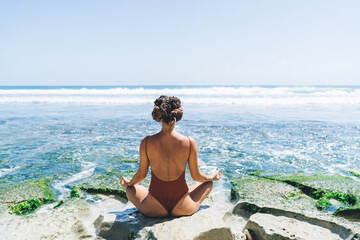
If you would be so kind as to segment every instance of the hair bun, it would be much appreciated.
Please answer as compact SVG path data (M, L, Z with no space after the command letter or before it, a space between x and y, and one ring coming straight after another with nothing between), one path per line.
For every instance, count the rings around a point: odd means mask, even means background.
M177 108L179 109L174 109L173 112L172 110L170 114L172 118L176 118L176 121L180 121L182 118L183 112L182 108Z
M152 115L153 119L158 122L162 122L161 121L164 117L165 114L164 113L158 106L155 106L153 110Z
M174 97L164 96L166 95L162 95L154 101L154 108L152 112L152 116L155 121L168 123L172 121L176 118L176 121L180 121L182 119L183 111L181 108L181 102L179 98L172 96Z

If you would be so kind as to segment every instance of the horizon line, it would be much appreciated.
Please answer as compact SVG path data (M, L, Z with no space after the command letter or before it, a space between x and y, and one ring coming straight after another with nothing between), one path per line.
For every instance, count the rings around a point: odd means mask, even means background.
M204 85L174 85L176 84L162 85L158 84L152 85L148 84L140 85L130 85L124 84L126 85L0 85L0 87L360 87L360 85L346 85L334 84L326 85L316 84L312 85L302 84L281 84L277 85L273 84L256 84L252 85L248 84L238 85L232 85L228 84L222 85L218 84L210 85L202 84Z

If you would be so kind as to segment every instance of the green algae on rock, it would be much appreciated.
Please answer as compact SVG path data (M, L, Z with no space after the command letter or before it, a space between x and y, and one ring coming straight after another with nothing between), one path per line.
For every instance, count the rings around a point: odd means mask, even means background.
M251 176L260 176L263 172L264 171L258 170L255 171L248 174Z
M42 179L35 181L30 181L18 183L14 183L6 186L0 190L0 203L6 205L10 209L10 213L20 215L30 213L41 207L41 206L45 204L55 202L55 193L50 189L49 185L52 181L52 179Z
M0 188L0 203L5 204L14 204L22 202L31 199L36 198L40 199L45 198L50 198L55 199L55 193L51 190L49 186L53 179L39 179L41 180L23 182L6 185Z
M292 186L285 183L261 177L250 176L248 175L244 175L232 179L233 186L230 197L233 199L238 197L238 201L244 201L255 204L265 206L272 206L289 210L296 211L306 211L310 209L313 211L317 211L315 205L315 201L311 198L303 194L296 188Z
M315 175L302 175L280 176L268 176L266 178L286 183L299 189L305 194L316 200L315 206L320 210L328 210L332 205L330 201L333 199L344 205L339 208L335 206L334 212L334 216L343 217L351 221L359 221L360 217L360 183L351 178L338 175L322 175L319 174Z
M29 182L27 183L32 184L36 186L40 189L41 189L43 193L45 198L55 198L55 193L51 190L49 186L53 179L43 179L35 181Z
M349 173L356 177L360 178L360 173L359 173L352 171L348 171L348 173Z
M360 183L350 177L342 176L338 174L326 175L318 174L313 175L285 175L266 176L266 178L287 183L288 184L296 186L303 186L311 191L312 190L316 190L318 191L323 190L323 193L318 192L318 197L321 198L324 193L330 191L334 192L338 191L339 192L350 193L358 195L360 194Z
M118 189L114 189L102 187L83 187L82 185L81 189L89 193L102 194L108 194L120 196L120 197L125 199L128 200L126 194L126 192L122 190Z
M336 191L334 192L328 192L322 195L322 196L316 203L316 207L321 210L323 210L328 209L331 205L330 201L328 200L332 199L336 200L340 202L348 205L351 206L355 205L358 201L357 196L352 194L343 193L341 192Z
M47 203L51 203L55 201L54 200L53 198L43 198L41 199L35 198L31 199L29 199L23 202L13 205L9 207L11 211L9 212L12 214L22 215L25 214L30 213L41 207L43 205Z
M70 194L71 198L82 198L84 197L82 191L80 187L75 187L71 190Z
M252 213L257 212L263 212L265 210L256 208L249 210L250 203L261 206L273 207L289 211L298 211L316 212L320 214L319 210L326 210L325 215L335 211L334 215L344 217L351 221L358 221L355 215L359 215L360 197L360 183L352 178L338 175L319 175L294 175L286 176L282 175L270 176L260 176L246 175L234 178L232 184L233 186L230 193L230 200L234 201L247 202L246 206L242 206L244 212Z
M53 207L55 209L59 207L64 204L64 201L62 200L60 200L58 204Z

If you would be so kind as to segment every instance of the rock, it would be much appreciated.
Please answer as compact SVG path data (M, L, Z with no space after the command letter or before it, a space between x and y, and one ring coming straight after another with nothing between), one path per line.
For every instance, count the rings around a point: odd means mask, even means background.
M263 207L260 207L255 204L254 204L247 202L240 202L234 208L232 213L243 217L245 218L249 218L252 215L258 212L263 212L267 210Z
M106 239L130 239L128 238L145 239L172 240L183 239L208 239L212 236L216 239L246 239L242 231L247 221L229 212L233 205L232 204L215 205L211 207L206 206L202 206L200 210L191 216L187 216L176 218L172 217L162 218L147 218L134 208L127 209L121 212L114 212L100 216L94 223L98 237Z
M223 227L225 228L218 228L212 229L208 231L202 233L193 239L196 240L220 240L218 239L227 240L232 240L233 238L233 236L231 231L229 228Z
M248 229L253 238L259 240L276 240L280 239L285 240L301 239L306 240L311 239L324 240L347 239L351 239L356 234L350 233L341 237L340 235L332 232L329 229L325 228L292 218L281 216L276 216L269 214L257 213L252 215L249 220L244 229Z
M275 176L267 176L266 178L274 180L283 182L296 187L300 189L308 195L312 195L314 191L322 190L326 192L341 192L350 194L355 195L360 195L360 182L353 179L349 177L345 177L337 174L331 175L325 175L317 174L315 175L297 175L285 176L281 175Z
M70 195L72 198L84 198L84 195L81 189L79 188L81 187L75 187L71 190Z
M321 228L327 229L332 232L340 235L343 239L347 239L347 237L354 234L354 229L353 225L345 225L341 224L335 217L328 216L327 218L323 219L317 218L321 216L314 217L305 215L301 213L280 209L269 207L259 206L251 203L245 202L241 202L235 206L234 211L233 209L233 214L239 215L246 218L251 217L256 214L269 215L276 217L284 217L292 219L306 223L310 225L317 226Z
M35 181L31 181L2 185L0 188L0 204L14 204L19 203L25 201L29 199L38 199L51 198L51 199L55 198L55 193L50 189L49 184L51 183L52 179L43 179Z
M340 208L333 214L339 217L342 217L347 219L348 220L355 222L360 222L360 207L355 207L357 208Z
M236 191L240 197L239 201L253 203L259 205L265 205L288 210L293 211L297 211L301 212L306 211L318 211L315 206L315 201L300 191L295 187L285 183L279 181L262 178L251 176L242 176L237 179L235 185L234 183L233 191Z
M83 224L80 220L75 220L77 221L73 224L72 229L72 231L77 235L83 235L85 232L85 228Z
M114 214L104 214L106 215L101 215L95 220L94 225L98 236L105 239L110 240L115 239L113 240L129 239L134 235L133 231L130 229L129 224L120 221L116 221L116 215Z
M350 178L337 175L292 175L288 176L280 175L275 176L263 176L259 177L247 176L243 176L236 178L232 189L231 196L237 192L240 197L239 201L249 203L249 206L242 206L235 208L236 214L247 218L252 214L257 212L266 213L265 209L254 209L251 204L262 206L269 206L287 211L294 212L311 213L312 215L328 217L329 213L346 218L348 221L359 222L360 220L359 208L360 204L360 182Z
M120 189L116 189L101 187L82 187L80 188L88 193L94 194L113 195L117 197L123 203L127 203L128 200L126 195L126 191Z

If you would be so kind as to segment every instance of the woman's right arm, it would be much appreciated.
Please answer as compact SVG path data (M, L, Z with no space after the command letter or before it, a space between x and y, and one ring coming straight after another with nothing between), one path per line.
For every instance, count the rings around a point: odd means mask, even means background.
M120 184L124 187L132 186L141 182L146 178L148 172L149 166L149 160L146 153L146 143L147 139L145 137L141 142L139 152L139 167L137 171L134 175L133 178L129 181L123 176L120 181Z
M222 177L221 176L220 172L216 172L213 176L207 176L202 173L201 172L199 168L197 156L198 156L198 152L196 142L191 138L190 137L191 150L189 158L189 166L191 177L192 177L194 181L201 182L216 181L220 179Z

